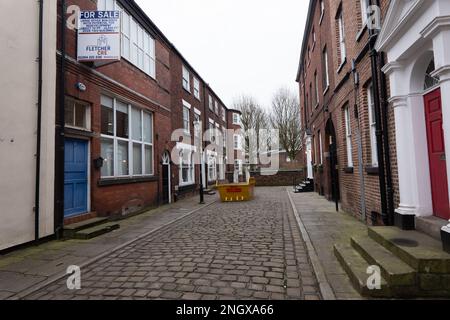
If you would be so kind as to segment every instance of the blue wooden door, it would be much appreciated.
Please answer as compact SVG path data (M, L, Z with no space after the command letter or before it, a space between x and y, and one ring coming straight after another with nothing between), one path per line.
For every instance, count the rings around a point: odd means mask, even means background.
M86 213L88 209L88 142L86 141L75 139L65 139L65 170L64 209L64 217L71 217L81 214Z

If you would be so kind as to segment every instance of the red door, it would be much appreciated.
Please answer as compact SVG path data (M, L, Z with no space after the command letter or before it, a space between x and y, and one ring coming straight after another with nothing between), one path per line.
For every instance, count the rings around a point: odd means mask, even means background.
M449 193L448 190L447 174L445 152L444 135L443 133L442 118L441 91L438 89L424 96L425 104L425 110L427 133L430 168L432 195L434 214L438 217L445 219L450 219Z

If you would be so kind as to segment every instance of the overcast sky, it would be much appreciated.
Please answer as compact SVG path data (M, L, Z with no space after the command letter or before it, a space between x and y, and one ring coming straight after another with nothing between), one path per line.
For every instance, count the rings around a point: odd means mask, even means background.
M253 95L261 104L268 106L275 90L282 86L287 86L293 90L298 91L295 80L309 0L135 0L203 78L230 108L234 97L243 93Z

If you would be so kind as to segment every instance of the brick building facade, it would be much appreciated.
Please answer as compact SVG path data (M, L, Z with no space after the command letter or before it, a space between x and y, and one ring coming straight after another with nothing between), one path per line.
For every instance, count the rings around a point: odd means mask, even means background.
M364 0L345 0L341 1L311 0L310 7L297 79L300 91L303 127L306 129L305 142L307 153L307 170L313 173L316 191L330 200L337 200L344 210L372 224L383 224L383 212L380 185L380 170L386 166L379 166L379 157L375 108L375 93L381 98L381 89L378 93L374 90L370 40L372 33L367 24L366 14L371 3ZM392 185L389 189L395 204L399 203L396 165L395 132L392 110L387 109L387 126L383 134L392 133L389 137L389 151ZM386 14L388 1L381 1L381 19ZM377 80L380 71L377 67ZM381 79L377 83L381 88Z
M196 192L200 184L200 166L195 158L200 136L208 129L218 129L221 133L235 126L229 120L233 114L189 63L133 0L65 0L64 4L67 11L63 19L61 15L63 0L58 3L58 72L64 80L58 84L57 93L61 93L61 83L64 83L64 111L60 109L56 111L57 146L56 169L56 205L55 224L57 230L68 224L98 216L107 217L123 216L150 207L172 202L182 197ZM121 11L121 61L107 63L77 62L77 30L61 26L78 11L112 10ZM223 160L225 156L208 150L204 154L202 175L205 187L219 180L225 180L227 170L233 170L232 166L227 168ZM181 129L181 138L173 137L173 130ZM200 141L205 148L208 142L207 137ZM202 134L198 134L196 125L202 126ZM60 59L64 50L65 60Z

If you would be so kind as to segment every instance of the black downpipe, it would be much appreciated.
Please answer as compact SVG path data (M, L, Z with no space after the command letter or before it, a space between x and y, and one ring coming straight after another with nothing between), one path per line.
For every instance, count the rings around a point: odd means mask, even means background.
M388 219L389 225L394 225L394 200L393 191L392 172L389 143L389 137L388 114L388 108L389 104L387 99L386 80L386 76L380 69L380 91L382 103L382 107L381 111L383 116L383 123L384 143L386 171L386 187L387 195ZM380 53L380 66L385 66L385 58L383 53Z
M371 29L369 42L370 46L370 50L371 66L373 89L374 102L376 126L377 151L379 170L379 179L381 203L382 213L381 213L383 222L385 225L389 225L389 218L387 212L386 190L385 169L384 163L383 144L383 134L381 114L381 110L379 90L378 73L378 54L375 48L375 43L377 39L378 34Z
M66 4L66 0L61 0L61 23L60 27L61 47L59 82L59 102L58 119L56 127L56 175L55 192L58 196L56 200L55 231L57 238L61 238L64 225L64 156L64 143L65 111L65 87L66 83L65 78L65 70L66 62L65 58L66 54L66 26L65 22Z
M41 122L42 118L42 97L43 75L43 61L42 63L43 55L43 4L44 0L39 0L39 46L38 69L38 92L37 115L37 140L36 163L35 195L35 241L38 241L40 237L39 231L40 227L40 192L41 152L41 138L42 126Z

